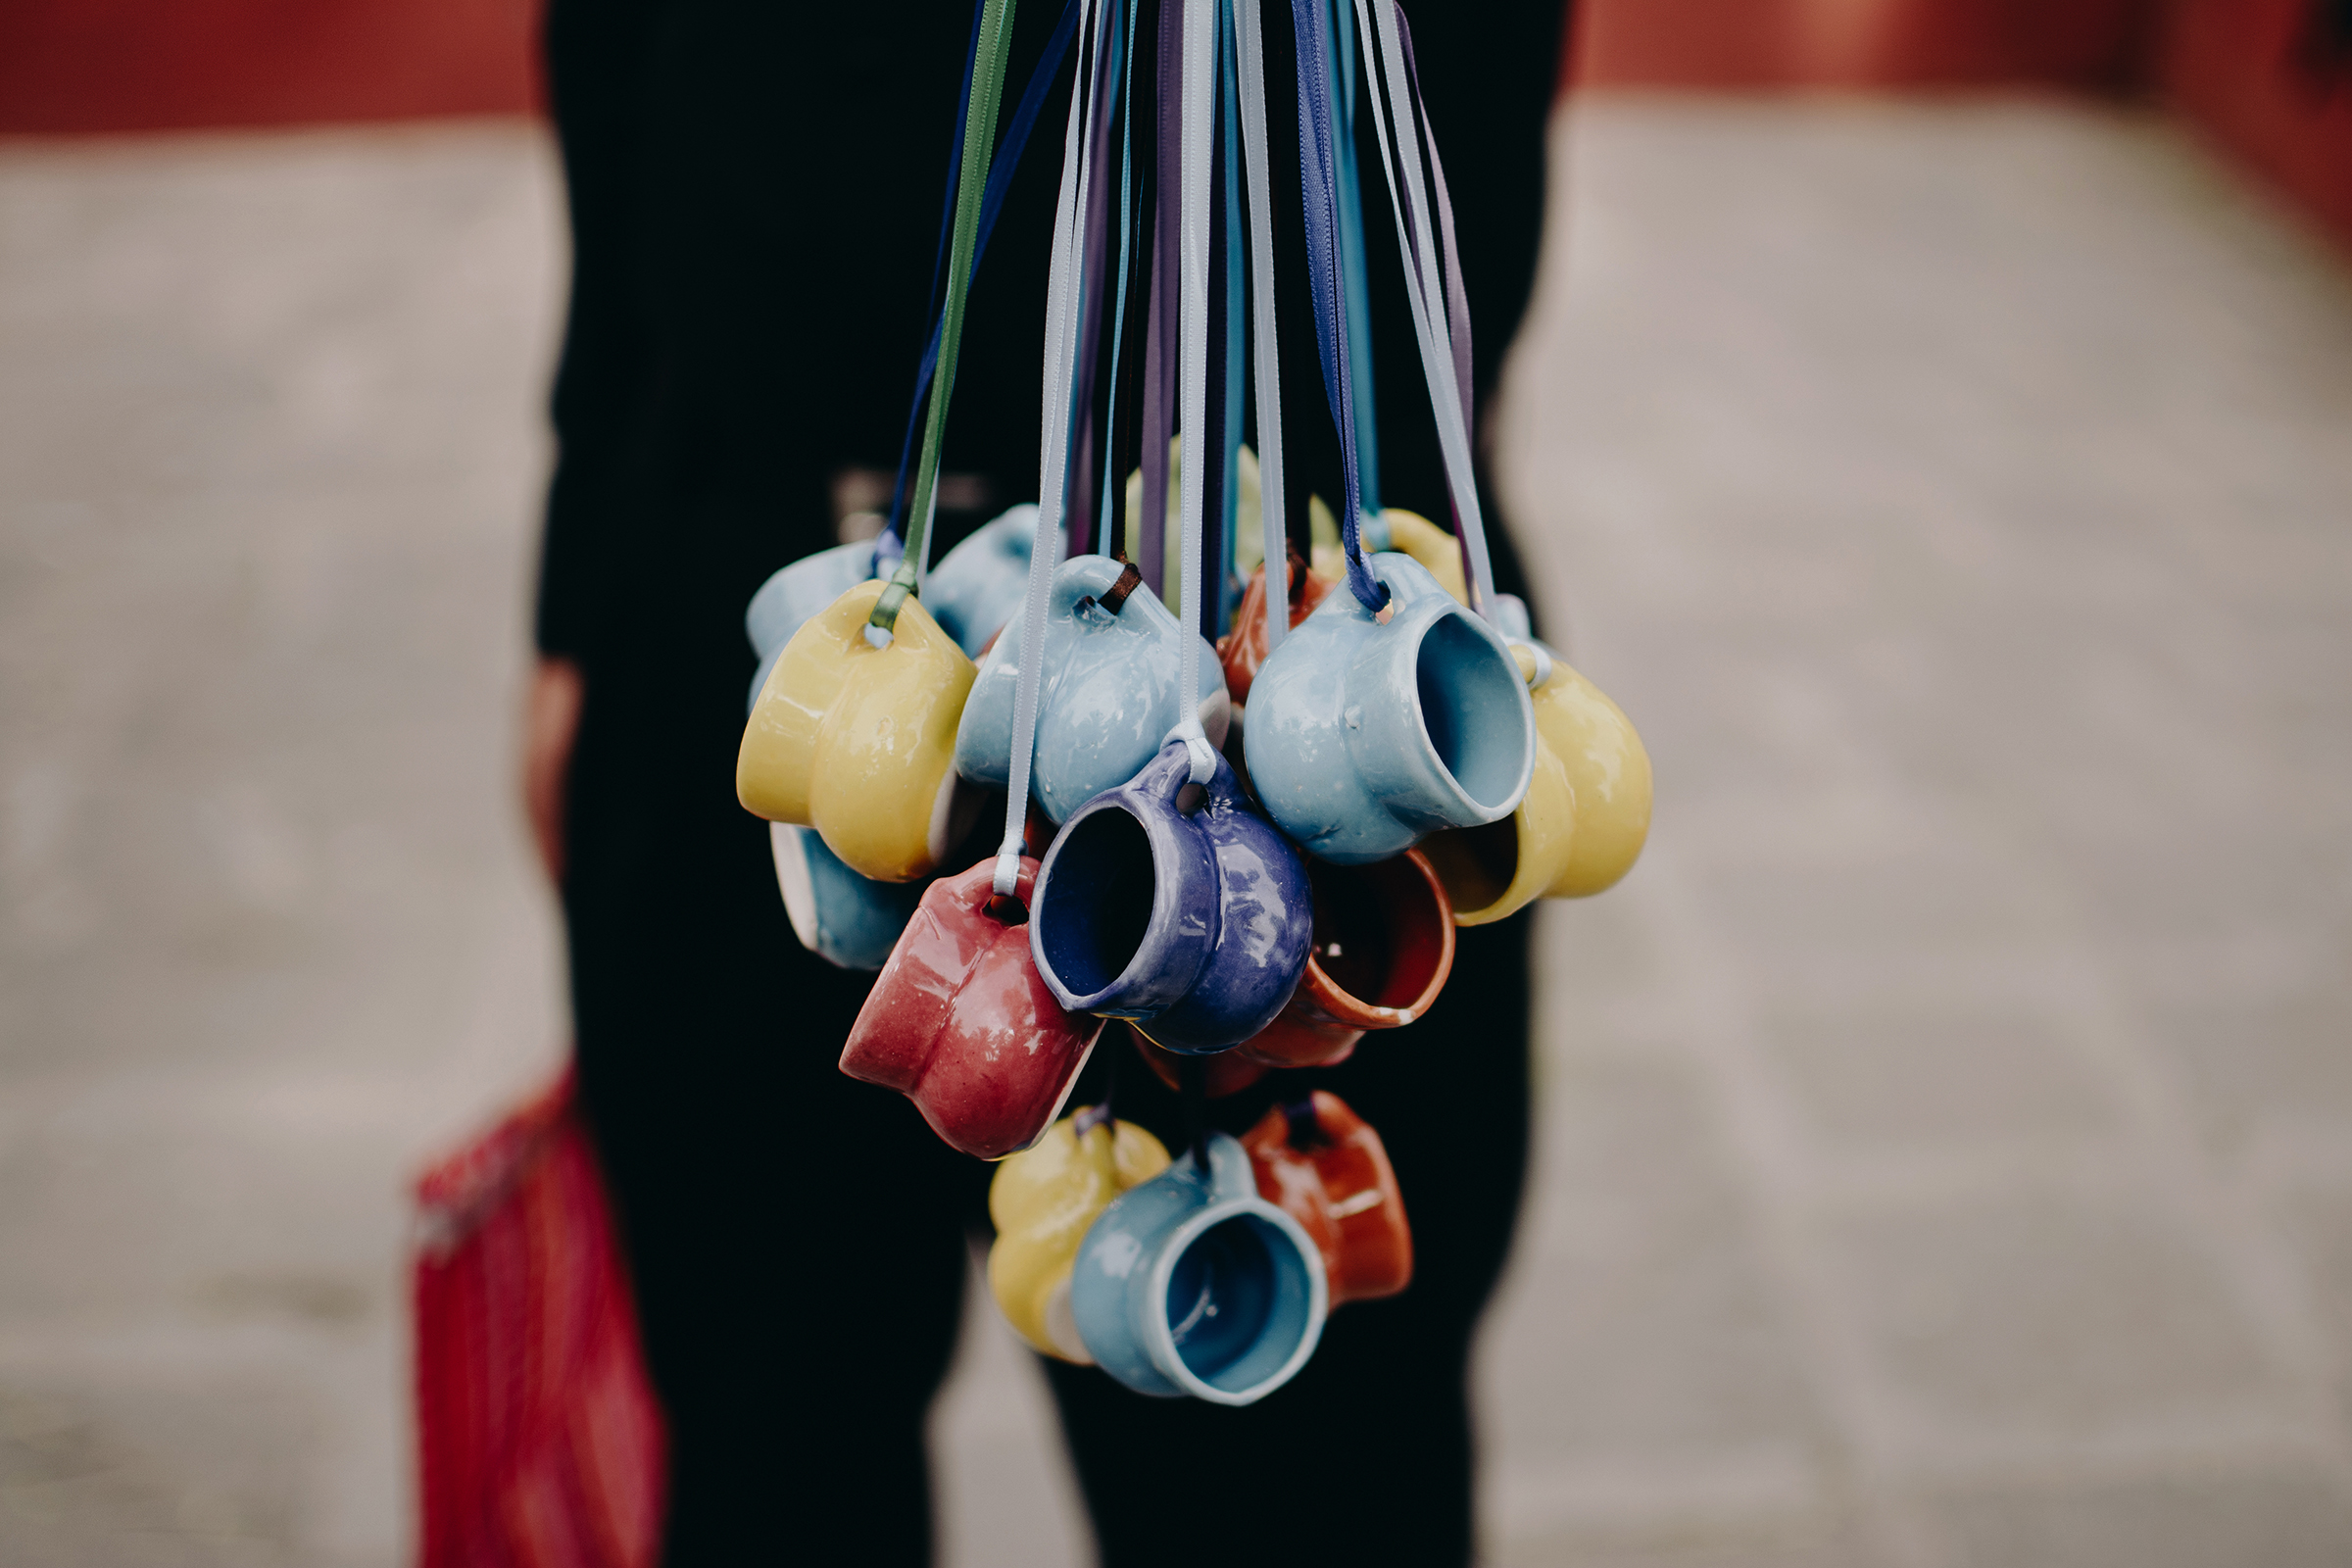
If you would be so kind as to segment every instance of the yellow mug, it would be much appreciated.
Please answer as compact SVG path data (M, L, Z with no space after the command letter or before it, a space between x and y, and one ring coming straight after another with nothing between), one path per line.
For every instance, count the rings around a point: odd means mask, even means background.
M906 882L932 872L966 829L953 763L958 720L977 668L914 598L907 599L884 647L866 638L867 618L886 584L873 579L854 586L801 627L782 652L755 703L739 752L736 788L742 805L764 819L813 827L836 857L862 876L885 882Z
M1003 1160L992 1181L988 1205L998 1233L988 1259L990 1289L1006 1320L1035 1349L1082 1365L1093 1362L1070 1315L1069 1297L1073 1260L1090 1227L1116 1197L1164 1171L1170 1163L1166 1150L1149 1131L1128 1122L1095 1118L1090 1111L1056 1121L1037 1144ZM1090 1124L1082 1136L1077 1127L1081 1120Z
M1645 844L1651 809L1651 771L1645 749L1621 710L1580 673L1553 659L1547 679L1532 690L1539 743L1530 788L1519 809L1501 822L1435 834L1420 845L1453 903L1456 922L1469 927L1505 918L1540 897L1581 897L1601 892L1625 876ZM1515 644L1523 674L1533 681L1541 669L1534 650Z

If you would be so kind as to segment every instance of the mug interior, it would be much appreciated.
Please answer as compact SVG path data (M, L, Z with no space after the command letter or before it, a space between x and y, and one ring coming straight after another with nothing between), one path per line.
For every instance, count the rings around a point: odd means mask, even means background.
M1518 871L1518 812L1514 812L1494 822L1438 833L1418 846L1432 863L1456 910L1469 915L1488 909L1505 897Z
M1440 762L1470 799L1491 811L1509 800L1520 782L1526 735L1520 719L1520 689L1523 684L1514 660L1496 655L1492 644L1460 614L1444 614L1428 627L1416 652L1416 678L1423 729Z
M1311 1289L1307 1263L1291 1238L1261 1216L1242 1213L1207 1227L1176 1258L1163 1306L1176 1352L1189 1372L1209 1386L1231 1395L1247 1392L1276 1375L1288 1364L1309 1327Z
M1094 997L1115 984L1134 960L1149 930L1156 881L1150 840L1141 822L1124 809L1095 810L1070 826L1054 857L1054 874L1048 881L1036 914L1047 958L1055 976L1073 997Z
M1402 856L1359 869L1370 896L1360 904L1381 917L1387 964L1377 993L1355 993L1376 1005L1407 1008L1420 1002L1438 976L1446 952L1444 925L1450 917L1441 909L1423 871L1409 858Z

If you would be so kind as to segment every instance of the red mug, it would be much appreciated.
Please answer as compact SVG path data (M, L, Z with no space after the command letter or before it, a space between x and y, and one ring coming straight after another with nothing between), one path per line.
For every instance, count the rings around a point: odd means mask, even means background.
M991 910L995 862L992 858L956 876L936 880L925 893L853 1026L839 1065L845 1074L906 1093L936 1132L954 1149L986 1159L1001 1158L1033 1145L1057 1116L1103 1025L1102 1018L1063 1011L1034 965L1026 925L1006 922ZM1039 861L1024 857L1015 897L1027 906Z
M1250 1159L1260 1196L1296 1218L1323 1255L1331 1305L1396 1295L1408 1286L1412 1271L1412 1240L1395 1172L1377 1132L1334 1094L1317 1090L1302 1103L1274 1105L1241 1141Z
M1229 698L1234 705L1245 705L1252 679L1267 657L1265 610L1265 571L1262 564L1254 571L1236 612L1231 630L1217 642L1217 651L1223 665ZM1309 569L1294 548L1290 557L1289 579L1291 602L1289 625L1296 628L1333 589L1333 581Z
M1314 901L1312 945L1303 977L1285 1009L1266 1028L1237 1049L1244 1058L1272 1068L1328 1065L1347 1059L1366 1030L1398 1028L1419 1018L1435 1001L1448 977L1456 945L1451 904L1434 868L1419 851L1409 851L1386 860L1351 867L1307 860Z

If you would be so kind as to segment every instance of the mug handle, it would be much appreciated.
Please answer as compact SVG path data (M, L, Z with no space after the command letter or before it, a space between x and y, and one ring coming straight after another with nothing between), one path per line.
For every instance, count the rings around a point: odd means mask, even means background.
M1222 1201L1244 1199L1255 1200L1259 1198L1253 1167L1247 1152L1237 1140L1223 1132L1211 1132L1206 1139L1209 1167L1207 1183L1212 1200Z
M1129 787L1147 792L1174 806L1184 788L1192 782L1192 752L1184 739L1172 734L1152 760L1140 771ZM1211 775L1203 787L1202 807L1213 806L1230 810L1238 805L1240 798L1239 780L1226 757L1210 748L1215 759Z

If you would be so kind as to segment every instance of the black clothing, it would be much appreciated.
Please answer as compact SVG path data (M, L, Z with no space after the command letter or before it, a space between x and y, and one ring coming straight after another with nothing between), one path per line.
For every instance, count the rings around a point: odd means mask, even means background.
M947 1151L901 1097L842 1077L835 1062L871 976L836 970L798 946L778 899L765 826L737 806L731 784L753 659L741 626L745 601L774 568L832 542L828 483L841 466L894 467L920 349L969 8L775 5L736 0L554 0L546 42L575 238L573 294L553 406L559 441L536 628L541 651L579 659L589 676L567 809L566 915L580 1079L634 1263L650 1366L672 1422L669 1564L928 1560L931 1513L922 1423L956 1338L968 1228L982 1222L989 1167ZM1054 1385L1107 1563L1194 1560L1187 1541L1214 1541L1222 1560L1312 1560L1359 1525L1384 1562L1464 1562L1470 1534L1469 1437L1462 1373L1475 1320L1504 1257L1524 1163L1527 1106L1526 921L1463 932L1454 979L1434 1011L1405 1035L1370 1039L1347 1066L1283 1080L1331 1086L1383 1131L1414 1222L1420 1273L1405 1297L1343 1308L1298 1382L1248 1412L1131 1396L1096 1372L1054 1367ZM1487 387L1532 285L1560 8L1520 3L1420 10L1415 40L1432 121L1444 143ZM1043 301L1062 112L1049 106L973 290L945 466L990 476L1002 501L1035 494ZM1385 500L1445 518L1445 490L1366 112L1359 115L1376 335ZM1302 279L1288 20L1266 7L1292 494L1341 495ZM1270 1421L1349 1438L1281 1473L1309 1485L1303 1504L1257 1485L1206 1489L1177 1509L1145 1491L1154 1450L1267 1452ZM1175 1137L1174 1102L1130 1062L1118 1090L1124 1112ZM1008 100L1051 34L1056 8L1038 0L1018 10ZM1501 586L1522 591L1507 538L1489 506ZM1215 1108L1235 1128L1263 1106L1271 1086ZM1089 1077L1126 1046L1113 1026Z

